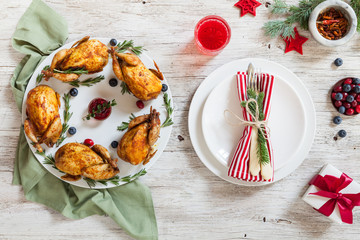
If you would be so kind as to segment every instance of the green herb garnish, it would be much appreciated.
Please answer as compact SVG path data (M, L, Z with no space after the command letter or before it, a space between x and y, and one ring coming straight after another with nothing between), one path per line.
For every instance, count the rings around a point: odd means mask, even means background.
M161 126L162 127L166 127L172 125L173 125L173 121L171 117L173 112L173 108L171 106L171 99L168 98L168 94L166 92L163 97L164 102L164 106L165 106L167 112L167 116L164 122Z
M38 85L42 80L44 76L44 75L45 74L42 73L38 74L38 75L36 79L36 85ZM47 65L43 68L43 71L45 71L49 69L50 67L51 66Z
M66 133L69 127L68 123L73 114L71 111L71 113L69 112L70 108L70 94L68 93L66 94L64 94L63 99L65 103L65 108L63 113L64 117L64 121L62 125L62 130L59 138L56 143L56 147L59 147L61 144L66 138Z
M147 50L142 46L134 46L134 44L133 40L125 40L121 43L118 43L116 50L117 52L122 53L126 51L132 51L135 55L139 55L145 50Z
M71 74L88 74L88 71L83 68L79 68L81 69L70 69L62 71L63 70L54 69L53 72L56 73Z
M85 80L82 81L76 80L68 83L71 85L75 87L85 86L90 87L96 84L97 83L98 83L105 79L106 78L102 75L98 76L94 78L89 78Z
M130 90L129 90L128 86L125 82L121 81L120 85L121 89L122 96L123 95L126 93L131 94Z
M127 122L122 122L120 126L117 127L118 132L119 131L123 131L127 129L129 124L135 117L135 116L132 112L131 115L129 117L129 121Z
M39 152L37 149L36 154L37 154L43 157L44 159L43 164L53 165L52 166L53 168L58 170L59 172L63 173L65 173L61 171L56 167L55 163L55 160L53 156L51 154L47 155L46 156L45 149L43 152Z

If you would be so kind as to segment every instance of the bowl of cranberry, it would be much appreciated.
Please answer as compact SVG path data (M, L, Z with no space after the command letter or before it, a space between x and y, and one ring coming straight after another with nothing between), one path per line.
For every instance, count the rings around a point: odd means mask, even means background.
M355 115L360 113L360 79L356 78L348 77L350 78L345 78L337 82L332 89L331 94L331 100L334 106L339 113L347 115Z

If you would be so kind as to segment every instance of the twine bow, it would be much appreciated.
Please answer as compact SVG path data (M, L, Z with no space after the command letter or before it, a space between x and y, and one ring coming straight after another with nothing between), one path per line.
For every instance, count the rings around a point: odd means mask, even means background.
M240 117L230 110L226 109L224 112L224 116L226 121L231 125L244 125L253 127L257 128L265 139L268 139L270 136L270 129L267 125L267 121L265 120L260 121L259 118L259 107L257 102L255 99L251 98L246 101L245 109L246 111L251 117L253 121L247 121L240 118ZM226 114L227 112L231 113L234 117L238 119L240 121L236 124L234 124L230 121L228 119ZM254 115L251 111L249 107L250 102L255 104L255 117Z
M322 176L320 175L315 176L311 181L310 184L315 186L321 189L321 190L315 193L309 193L312 195L323 196L321 197L331 198L324 205L316 210L318 211L326 216L330 216L334 210L336 205L338 206L341 218L342 221L349 224L353 224L353 218L352 209L356 206L360 206L360 193L354 194L345 194L339 193L342 189L346 188L353 180L344 173L339 178L329 175Z

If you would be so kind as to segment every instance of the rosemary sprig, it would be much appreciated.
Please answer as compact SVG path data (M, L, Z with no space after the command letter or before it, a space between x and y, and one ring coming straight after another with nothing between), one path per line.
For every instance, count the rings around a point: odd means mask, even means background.
M111 102L109 101L102 104L97 105L96 109L92 109L92 112L88 114L81 119L86 120L90 120L91 118L96 116L96 114L99 114L105 110L111 107L112 106L118 105L117 104L115 100L114 98Z
M267 145L266 140L262 133L260 129L258 129L258 139L257 150L257 154L260 164L264 165L269 163L270 161ZM257 101L259 114L259 121L263 121L264 119L263 107L264 93L260 92L257 96L256 92L251 89L248 89L247 92L248 99L254 99ZM249 109L254 116L256 115L256 106L254 102L250 102L248 106L249 106ZM246 105L246 101L241 102L241 106L245 107ZM266 129L262 129L263 132Z
M82 81L76 80L68 83L71 85L75 87L85 86L90 87L96 84L97 83L98 83L105 79L106 78L102 75L98 76L94 78L89 78L85 80Z
M43 157L44 159L43 164L53 165L52 166L53 168L58 170L59 172L63 173L65 173L61 171L56 167L55 163L55 160L53 156L51 154L47 155L46 156L45 149L43 152L39 152L37 149L36 154L37 154Z
M135 116L132 112L131 115L129 117L129 121L127 122L122 122L120 126L117 127L118 132L119 131L123 131L127 129L129 124L135 117Z
M120 88L121 86L121 92L123 96L125 93L131 94L130 90L129 90L128 86L125 82L121 81Z
M65 103L65 108L63 113L64 117L64 121L62 125L62 131L59 138L56 143L56 147L59 147L61 144L66 138L66 133L69 127L68 123L73 114L71 111L71 113L69 112L70 108L70 94L68 93L66 94L64 94L63 99Z
M298 22L302 29L308 30L308 20L313 9L319 4L326 0L302 0L299 2L299 6L292 5L290 6L286 4L284 0L275 0L274 5L273 3L271 12L274 14L286 14L288 15L285 20L273 20L265 23L263 27L265 31L265 34L271 37L275 37L281 35L283 39L290 38L294 38L295 34L293 25Z
M164 122L161 126L162 127L166 127L174 124L172 119L171 117L173 112L173 108L171 106L171 98L170 100L167 93L165 93L163 97L164 103L163 107L164 105L165 107L167 112L167 116Z
M101 180L95 180L85 177L82 178L86 181L86 182L90 188L92 188L96 186L96 183L98 183L102 184L106 186L108 185L108 182L110 182L117 186L121 185L120 184L120 182L124 182L128 183L133 181L142 176L146 174L147 172L144 168L137 173L133 175L129 175L124 177L120 179L119 176L114 176L113 178Z
M134 46L134 44L133 40L125 40L121 43L118 43L116 51L120 53L122 53L128 50L133 52L134 54L139 55L145 50L147 50L142 46Z
M86 74L89 72L83 68L79 69L70 69L62 71L63 70L54 69L53 72L56 73L72 74Z
M126 182L128 183L132 181L133 181L141 176L145 175L147 173L146 169L143 169L141 170L137 173L131 176L132 175L126 176L120 179L120 181Z
M36 85L38 85L42 80L44 76L44 75L45 74L42 73L38 74L38 75L36 79ZM45 71L49 69L50 67L51 66L47 65L42 69Z
M356 14L358 20L357 31L360 32L360 23L359 25L360 21L360 1L358 0L351 0L350 3L351 6L354 10Z

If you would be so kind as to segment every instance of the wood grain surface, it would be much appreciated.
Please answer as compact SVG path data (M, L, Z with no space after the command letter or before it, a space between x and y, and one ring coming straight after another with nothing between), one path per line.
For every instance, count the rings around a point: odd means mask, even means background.
M77 40L86 35L124 39L134 39L137 44L144 45L157 62L167 79L174 97L175 111L175 126L166 150L142 181L151 188L159 229L159 239L359 239L360 210L354 209L354 225L339 225L331 222L300 199L310 179L326 163L332 164L360 182L360 117L344 117L341 126L334 125L331 119L338 114L329 102L329 90L336 81L344 77L360 77L360 63L359 59L360 39L357 33L347 45L334 48L321 46L311 37L309 32L300 29L300 34L310 39L303 45L304 56L293 51L284 55L285 44L280 38L272 39L265 36L262 27L265 22L274 18L264 4L257 8L257 16L247 15L241 18L238 8L233 7L237 0L101 0L45 0L46 3L67 19L69 27L69 41ZM258 57L278 62L291 70L304 82L314 101L317 117L315 141L308 156L297 170L283 180L269 186L255 187L236 186L222 180L209 171L198 158L192 146L187 125L189 108L193 95L200 84L213 70L230 61L247 57ZM1 1L0 7L0 154L0 239L132 239L108 217L94 216L81 220L71 220L44 206L26 200L21 187L11 185L13 165L21 120L12 95L10 79L16 66L24 56L11 47L11 37L20 18L30 4L30 0ZM195 25L203 16L215 14L227 19L233 33L229 44L218 56L212 57L199 54L193 42L193 33ZM349 133L346 138L335 141L334 137L339 129L344 129ZM343 66L336 68L332 63L338 56L344 60ZM185 139L180 142L179 135ZM298 1L286 1L293 4Z

